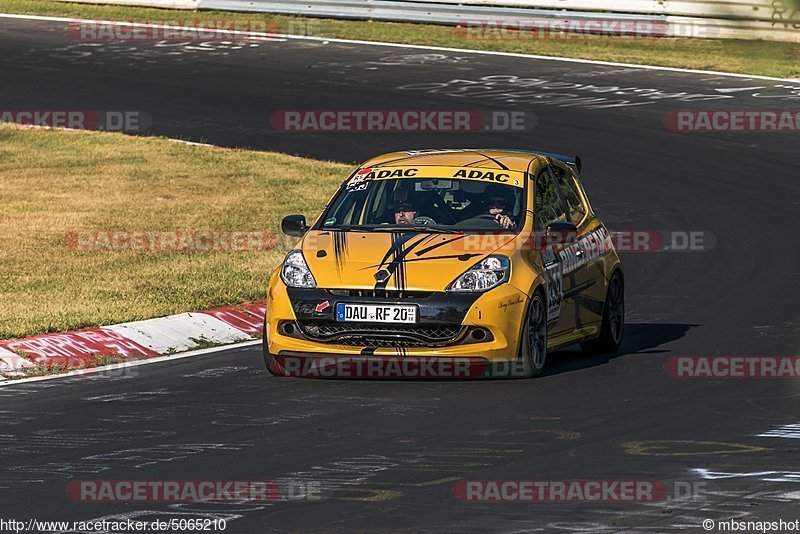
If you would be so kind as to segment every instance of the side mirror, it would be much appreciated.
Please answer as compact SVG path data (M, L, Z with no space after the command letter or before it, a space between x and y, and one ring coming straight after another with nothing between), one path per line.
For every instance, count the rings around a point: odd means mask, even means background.
M574 223L566 221L553 221L547 226L545 235L546 245L558 249L563 248L577 241L577 227Z
M284 234L295 237L302 237L308 229L307 223L304 215L289 215L284 217L281 223L281 229Z

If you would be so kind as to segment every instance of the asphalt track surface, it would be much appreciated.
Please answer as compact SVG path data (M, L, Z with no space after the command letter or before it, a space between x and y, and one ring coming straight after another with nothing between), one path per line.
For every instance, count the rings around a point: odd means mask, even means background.
M689 134L666 131L662 117L676 109L796 109L799 91L785 82L452 52L295 40L228 45L161 47L153 43L81 43L68 39L63 23L0 19L0 87L3 109L144 109L153 119L150 133L232 146L245 146L353 162L393 149L471 146L533 148L580 154L584 160L584 182L596 210L611 229L706 231L708 251L622 254L627 280L627 332L620 353L611 357L584 357L577 348L552 355L549 373L541 379L468 382L369 382L275 379L266 375L258 347L239 348L105 376L0 387L0 517L52 519L227 517L229 532L337 531L346 532L617 532L702 531L702 519L792 520L799 517L798 439L757 435L799 421L800 389L796 380L688 380L668 377L662 366L669 355L798 355L800 320L797 292L800 257L794 230L800 201L795 162L798 134ZM291 134L271 131L268 118L278 109L497 109L535 112L539 122L531 132ZM65 496L66 482L85 479L317 481L327 489L319 501L258 504L78 503ZM456 501L451 490L459 479L617 479L701 482L702 498L654 503L477 503ZM515 76L577 85L520 88ZM457 93L464 85L483 87Z

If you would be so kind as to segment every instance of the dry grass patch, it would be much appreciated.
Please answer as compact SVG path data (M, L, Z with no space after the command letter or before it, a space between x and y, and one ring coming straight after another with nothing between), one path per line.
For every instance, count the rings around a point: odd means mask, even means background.
M280 218L287 213L303 213L313 219L350 170L348 166L273 153L188 146L165 139L130 137L118 134L23 129L0 124L0 294L4 295L0 313L0 339L141 319L264 298L267 277L294 241L279 235ZM267 231L278 235L278 245L269 250L239 252L141 252L74 249L67 236L78 230L119 231L141 230L166 231L178 229L233 231Z

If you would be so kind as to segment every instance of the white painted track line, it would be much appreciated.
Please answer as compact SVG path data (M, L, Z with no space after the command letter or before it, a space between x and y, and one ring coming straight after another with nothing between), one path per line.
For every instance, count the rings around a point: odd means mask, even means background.
M146 359L76 370L60 374L20 379L10 379L0 382L0 388L22 384L62 378L70 378L85 375L99 374L103 372L139 366L178 360L186 358L252 346L262 343L260 339L245 342L222 346L195 350L183 353L172 355L155 357Z
M800 81L796 79L782 78L715 71L690 69L650 65L634 64L575 58L536 55L519 53L454 48L375 41L356 40L320 37L229 30L209 29L203 28L207 31L269 39L317 41L324 43L338 43L354 45L377 46L418 50L426 50L533 59L539 60L569 62L573 63L599 65L649 70L708 75L783 82L796 82ZM78 22L98 24L115 24L134 27L173 28L174 26L123 21L118 21L11 14L0 13L0 18L61 22Z

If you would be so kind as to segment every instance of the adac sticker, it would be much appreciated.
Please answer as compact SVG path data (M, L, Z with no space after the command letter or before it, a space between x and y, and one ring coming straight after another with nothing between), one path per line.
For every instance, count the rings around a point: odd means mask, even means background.
M465 178L479 180L484 180L504 183L508 183L510 179L510 175L502 172L475 170L460 169L452 176L455 178Z
M385 169L376 168L372 169L364 169L357 174L357 179L362 180L384 179L391 178L399 178L412 177L416 176L418 172L418 168L405 168ZM362 171L368 171L365 173Z

